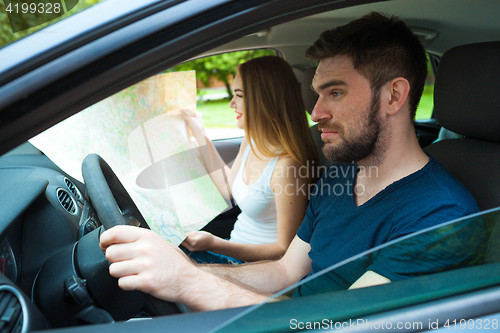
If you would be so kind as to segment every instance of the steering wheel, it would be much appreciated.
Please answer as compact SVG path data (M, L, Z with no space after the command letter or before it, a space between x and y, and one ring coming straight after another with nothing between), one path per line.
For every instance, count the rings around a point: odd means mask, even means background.
M125 291L119 288L117 280L109 274L109 263L99 245L99 237L104 230L119 224L139 226L147 228L146 222L131 198L108 164L99 155L93 154L85 158L82 165L82 171L91 202L103 226L97 228L81 237L76 243L67 245L44 263L37 276L33 289L33 298L51 324L56 326L75 325L82 322L93 323L103 323L115 320L127 320L139 313L147 313L153 316L180 313L179 308L173 303L159 300L149 295L136 291Z
M144 228L149 228L142 215L122 184L109 165L98 154L90 154L84 160L82 164L82 173L91 202L103 226L108 229L116 225L129 225L140 226Z

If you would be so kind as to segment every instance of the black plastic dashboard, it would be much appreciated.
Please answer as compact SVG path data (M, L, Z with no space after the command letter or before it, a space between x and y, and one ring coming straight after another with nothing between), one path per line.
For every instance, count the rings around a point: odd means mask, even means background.
M12 293L13 299L11 308L9 304L0 307L2 314L9 313L9 319L1 324L5 326L14 325L23 325L23 331L48 327L46 321L40 313L36 306L37 301L33 294L37 276L45 261L62 249L74 244L82 232L81 223L87 221L89 216L89 206L82 193L83 185L63 172L44 155L8 155L0 158L0 182L2 189L0 196L0 268L1 272L0 291ZM11 310L18 306L17 311Z
M14 313L5 323L0 320L0 331L3 324L11 331L28 331L67 327L82 329L89 323L97 324L125 320L136 316L133 312L132 298L112 292L114 280L104 287L106 296L98 297L91 289L90 280L85 280L78 254L85 252L77 250L86 235L101 225L92 206L84 184L68 175L47 157L32 147L0 158L0 259L0 293L8 292L8 297L2 295L0 300L8 299L12 304L3 308L0 303L0 318L5 311ZM181 316L168 316L169 325L182 325L186 322L190 322L189 317L202 317L203 327L215 327L233 316L241 310L220 311L215 314L185 314ZM72 304L73 299L67 297L66 279L71 276L80 278L89 289L91 304ZM125 315L113 312L116 306L112 304L102 304L102 298L122 300L123 305L131 310ZM173 313L169 306L157 305L153 312L142 310L147 315L155 316ZM228 224L234 223L236 212L231 211L218 218L216 225L226 218ZM96 312L91 315L79 315L85 308L93 308ZM234 142L236 152L241 139ZM107 316L95 318L97 312ZM99 275L98 280L106 279L104 275ZM11 328L23 326L21 330ZM101 253L97 246L91 246ZM96 267L91 267L93 272L97 271ZM100 308L106 308L108 313Z
M108 306L109 313L101 309L99 305L103 299L92 293L90 303L74 304L78 291L68 297L68 289L66 283L69 276L81 281L90 287L90 283L80 276L85 276L82 267L95 271L98 267L90 265L80 266L78 248L93 238L98 239L100 223L85 193L85 186L65 173L43 154L17 154L0 157L0 182L2 189L0 196L0 270L4 274L0 274L0 331L15 332L22 332L61 328L83 330L96 328L84 324L110 323L134 317L134 301L143 297L136 298L113 292L113 280L103 286L109 294L102 296L111 302ZM193 313L174 316L162 317L158 323L162 324L167 321L169 327L185 327L188 323L192 330L214 328L245 309L240 308L204 313ZM148 305L155 304L155 312L145 312L146 317L172 313L171 305L149 300ZM113 299L131 310L124 315L113 311ZM90 246L104 258L98 246ZM143 325L144 321L133 322L126 325ZM122 322L110 327L120 330ZM196 325L192 323L193 318L200 322ZM97 276L102 280L106 276Z

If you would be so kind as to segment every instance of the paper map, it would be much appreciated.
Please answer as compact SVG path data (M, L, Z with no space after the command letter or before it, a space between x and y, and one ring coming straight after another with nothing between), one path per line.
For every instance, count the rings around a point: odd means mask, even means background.
M194 71L159 74L126 89L82 111L33 138L29 141L43 152L64 171L82 181L81 164L87 154L97 153L109 164L131 196L151 229L175 245L180 244L188 232L199 229L228 207L227 204L207 173L198 153L196 142L188 137L185 123L178 113L180 109L196 109L196 80Z

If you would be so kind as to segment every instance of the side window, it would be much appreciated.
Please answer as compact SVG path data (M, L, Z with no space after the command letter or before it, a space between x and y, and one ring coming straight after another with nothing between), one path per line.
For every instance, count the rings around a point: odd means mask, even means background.
M432 64L434 59L432 55L428 55L428 73L425 84L423 93L419 104L417 110L415 119L416 121L421 120L427 120L433 118L433 98L435 77L434 70L433 71L434 66Z
M253 58L268 55L276 55L276 51L268 49L259 49L257 50L239 51L219 54L189 61L176 66L168 70L170 72L189 71L194 70L196 73L197 97L197 109L202 115L203 122L207 132L208 137L213 140L240 137L244 135L243 130L237 128L235 114L229 106L229 102L233 96L232 91L232 81L236 73L236 67L241 63Z

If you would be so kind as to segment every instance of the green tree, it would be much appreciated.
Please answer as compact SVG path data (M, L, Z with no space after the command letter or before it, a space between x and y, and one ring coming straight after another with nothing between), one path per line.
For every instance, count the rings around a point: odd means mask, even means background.
M210 78L214 78L224 83L228 94L232 99L233 95L229 82L229 80L236 75L236 69L238 65L250 59L267 55L274 55L276 54L274 50L264 49L258 49L254 50L229 52L197 59L183 63L172 68L168 71L182 71L195 70L197 78L207 87L209 84Z
M60 20L83 10L103 0L79 0L77 5L63 15L55 18L48 22L35 26L36 22L37 16L28 14L20 17L20 19L25 19L28 26L34 26L31 28L17 32L13 32L6 10L6 6L7 2L5 0L0 2L0 48L37 31ZM41 3L45 1L32 0L27 2ZM77 1L75 0L71 2Z

